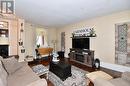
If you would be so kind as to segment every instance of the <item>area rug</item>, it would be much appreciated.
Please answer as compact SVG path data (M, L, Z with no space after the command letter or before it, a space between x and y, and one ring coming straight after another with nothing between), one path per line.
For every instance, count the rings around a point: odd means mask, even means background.
M48 77L50 81L55 85L53 86L87 86L87 81L85 76L88 72L74 66L72 66L71 69L72 76L67 78L67 79L63 81L53 73L51 72L49 72Z

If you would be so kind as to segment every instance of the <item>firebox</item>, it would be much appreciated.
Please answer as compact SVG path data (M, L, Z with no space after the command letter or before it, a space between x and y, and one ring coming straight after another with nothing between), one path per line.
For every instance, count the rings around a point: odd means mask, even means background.
M4 57L2 58L7 58L8 56L8 45L0 45L0 56Z

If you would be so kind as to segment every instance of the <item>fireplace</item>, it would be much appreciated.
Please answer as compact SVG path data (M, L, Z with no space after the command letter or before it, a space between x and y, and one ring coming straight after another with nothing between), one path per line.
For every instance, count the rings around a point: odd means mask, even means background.
M8 56L8 45L0 45L0 56L4 57L2 58L7 58Z

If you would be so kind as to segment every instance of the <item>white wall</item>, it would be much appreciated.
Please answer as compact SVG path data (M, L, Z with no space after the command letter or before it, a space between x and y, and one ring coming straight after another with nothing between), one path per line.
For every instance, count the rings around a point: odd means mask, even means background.
M66 39L65 43L66 41L65 47L66 47L65 51L66 57L69 52L69 48L73 47L72 46L72 43L71 34L75 29L79 29L85 27L85 28L88 27L94 27L95 31L96 31L97 37L93 38L90 38L91 42L90 40L90 49L95 51L95 58L100 58L101 61L111 63L115 63L115 24L123 22L127 22L130 21L130 11L125 11L123 12L115 13L110 15L99 17L92 19L81 22L74 24L63 27L58 29L57 32L57 40L60 41L60 36L61 32L65 32L66 36L65 41ZM57 47L59 51L61 49L60 46L61 45L59 41L58 44L58 46Z
M36 43L36 39L37 35L41 34L41 31L44 36L45 41L46 40L47 45L51 45L49 46L53 48L53 46L51 42L51 41L55 39L56 41L56 29L55 28L51 29L53 28L46 29L43 27L34 25L30 23L26 22L25 23L25 45L26 53L25 51L26 55L25 56L29 55L30 56L34 56L35 58L36 53L35 55Z
M50 28L47 30L48 34L47 36L48 40L48 45L53 48L54 48L54 46L52 42L52 40L57 40L57 34L55 33L57 33L55 28ZM58 44L58 41L57 42Z
M36 27L29 23L25 22L25 45L26 53L25 51L26 55L25 56L29 55L30 56L35 56L35 50L36 42L35 44L36 34L36 29L35 31Z

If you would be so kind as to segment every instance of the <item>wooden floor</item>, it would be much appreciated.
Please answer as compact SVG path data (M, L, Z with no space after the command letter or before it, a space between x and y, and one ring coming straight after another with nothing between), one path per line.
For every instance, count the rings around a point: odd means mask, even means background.
M94 69L81 64L74 62L70 61L70 59L66 58L62 59L64 58L61 58L60 61L63 61L71 64L72 65L73 65L86 71L92 72L93 70L94 72ZM40 61L40 64L42 64L46 66L49 65L49 64L51 60L51 59L47 60L44 60ZM48 80L47 79L48 85L49 86L55 86ZM89 86L93 86L92 82Z

